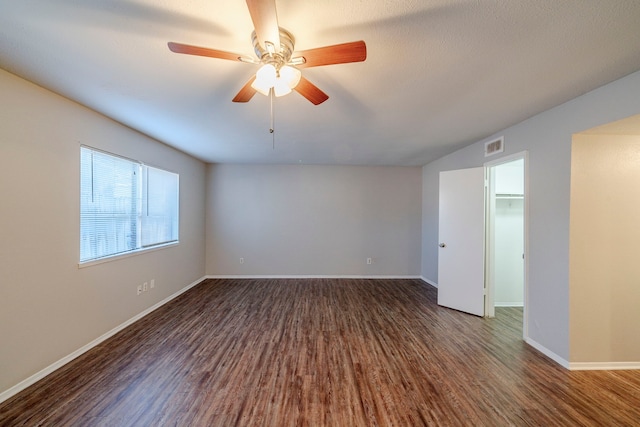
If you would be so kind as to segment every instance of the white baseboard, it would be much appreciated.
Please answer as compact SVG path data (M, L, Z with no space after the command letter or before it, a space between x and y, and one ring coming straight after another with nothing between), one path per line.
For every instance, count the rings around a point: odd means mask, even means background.
M553 352L530 338L526 337L525 342L533 347L551 359L565 368L569 370L569 362L563 358Z
M320 278L343 279L421 279L421 276L405 275L208 275L204 278L211 279L313 279Z
M636 370L640 369L640 362L569 362L548 349L530 338L525 338L525 342L533 347L565 368L571 370Z
M523 302L497 302L493 305L496 307L522 307L524 306Z
M573 362L569 364L569 370L636 370L640 369L640 362Z
M15 395L78 357L142 318L185 292L204 280L204 277L199 279L147 309L133 317L80 348L36 373L10 388L0 393L0 403L4 402Z
M430 280L423 276L421 276L420 279L430 285L436 288L438 288L438 284Z

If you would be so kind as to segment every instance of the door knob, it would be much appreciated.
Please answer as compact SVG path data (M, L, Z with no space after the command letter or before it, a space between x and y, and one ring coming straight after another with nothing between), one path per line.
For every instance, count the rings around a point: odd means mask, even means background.
M439 247L442 248L446 247L446 244L445 243L441 243L440 242Z

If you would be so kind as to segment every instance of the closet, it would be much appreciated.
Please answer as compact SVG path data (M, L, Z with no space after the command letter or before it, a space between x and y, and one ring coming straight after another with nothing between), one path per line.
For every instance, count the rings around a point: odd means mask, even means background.
M524 160L521 159L495 166L495 186L494 259L494 306L523 306L524 300L524 261L523 257L524 251Z

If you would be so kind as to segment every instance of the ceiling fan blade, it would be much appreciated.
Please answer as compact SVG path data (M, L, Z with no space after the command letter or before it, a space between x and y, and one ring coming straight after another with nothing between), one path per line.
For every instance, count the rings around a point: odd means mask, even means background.
M232 100L234 102L248 102L255 95L256 91L251 85L256 78L254 74L249 80Z
M291 62L296 64L296 68L304 68L344 63L361 62L365 60L367 56L366 45L364 41L352 42L329 46L301 51L294 53ZM301 57L305 59L304 63L298 64L296 59Z
M295 90L315 105L319 105L325 101L330 97L302 75L298 84L294 89Z
M247 5L250 13L259 44L267 51L271 51L266 42L271 43L276 53L281 51L279 30L275 0L246 0Z
M247 62L247 58L241 55L234 53L202 47L195 46L172 42L168 42L168 46L171 51L175 53L194 55L237 61ZM251 62L255 62L252 59Z

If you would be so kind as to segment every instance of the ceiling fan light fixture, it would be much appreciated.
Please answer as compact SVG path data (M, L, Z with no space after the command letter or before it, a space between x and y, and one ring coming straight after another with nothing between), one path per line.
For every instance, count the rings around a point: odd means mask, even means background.
M284 79L280 78L278 78L275 83L273 87L275 96L278 97L286 95L290 93L291 93L292 89L291 88Z
M298 84L301 78L301 72L296 68L289 66L285 65L280 68L279 74L279 78L284 80L290 89L294 89Z
M265 64L258 70L256 74L256 78L251 85L255 90L261 93L266 96L268 96L271 88L274 87L277 77L277 72L275 67L271 64Z
M301 72L295 68L284 65L278 70L273 64L269 63L264 65L257 71L255 80L251 85L255 90L266 96L270 95L269 94L272 87L276 96L278 97L286 95L292 91L298 84L301 78Z

